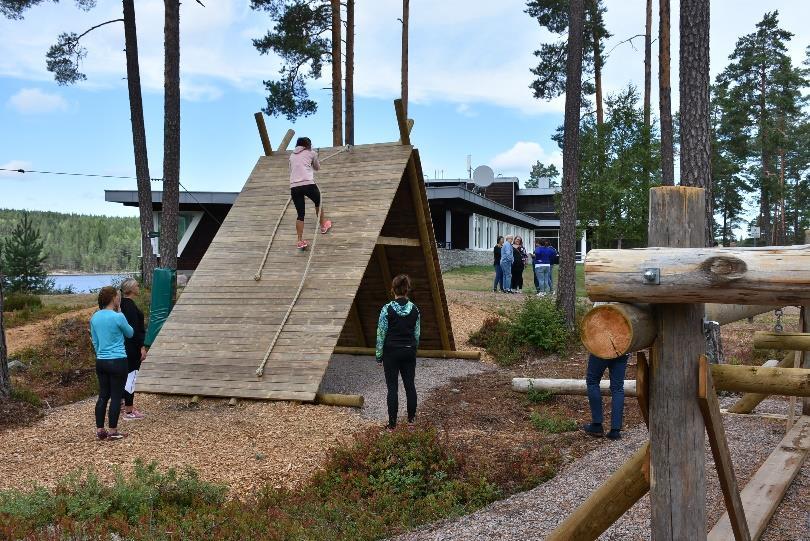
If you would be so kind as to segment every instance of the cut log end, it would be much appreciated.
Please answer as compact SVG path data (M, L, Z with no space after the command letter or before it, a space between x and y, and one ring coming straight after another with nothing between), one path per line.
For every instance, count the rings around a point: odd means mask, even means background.
M582 323L582 342L589 351L599 357L608 359L618 357L628 350L632 341L633 329L627 318L623 313L608 306L597 306L586 314ZM591 333L591 329L599 331Z

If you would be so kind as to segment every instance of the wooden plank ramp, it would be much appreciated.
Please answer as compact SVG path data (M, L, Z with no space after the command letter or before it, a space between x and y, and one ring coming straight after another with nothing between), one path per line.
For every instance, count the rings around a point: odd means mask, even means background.
M800 470L810 451L810 416L802 416L793 426L776 448L755 474L742 491L740 495L751 537L755 541L761 538L771 518L776 511L791 483ZM733 541L734 537L728 514L726 512L708 534L708 541Z
M288 152L277 152L259 159L245 185L180 298L145 360L138 378L138 392L288 400L313 401L356 296L409 161L419 163L411 146L389 143L356 146L325 161L315 177L322 194L325 214L335 225L330 233L319 237L302 294L269 357L264 377L257 377L256 370L294 296L309 254L295 248L295 209L291 204L283 217L264 268L262 281L253 280L278 217L289 196ZM305 236L311 243L316 221L313 204L307 199ZM320 149L322 159L338 151L341 147Z

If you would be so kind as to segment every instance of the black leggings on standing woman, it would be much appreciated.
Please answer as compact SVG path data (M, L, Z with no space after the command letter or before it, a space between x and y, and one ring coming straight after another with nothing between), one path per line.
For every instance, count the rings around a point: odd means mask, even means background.
M122 397L128 373L127 359L96 359L96 372L99 384L99 396L95 408L96 428L104 428L104 422L108 401L109 403L109 429L116 429L120 414Z
M389 427L396 427L399 406L398 397L398 376L401 375L406 395L408 423L415 419L417 404L417 395L415 381L416 349L409 347L398 347L396 348L384 348L383 353L383 365L387 388L387 403L389 419Z

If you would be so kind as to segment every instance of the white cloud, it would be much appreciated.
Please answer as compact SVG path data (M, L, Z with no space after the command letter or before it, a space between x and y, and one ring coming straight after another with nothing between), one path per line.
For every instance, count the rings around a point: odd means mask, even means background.
M24 88L9 98L7 105L12 108L23 114L39 114L68 110L68 103L61 95L54 93L49 93L36 88Z
M547 164L552 163L561 169L562 165L562 156L560 152L556 151L550 154L543 149L540 144L533 142L518 141L509 149L498 154L490 160L489 164L497 174L501 174L505 176L516 176L525 181L528 177L532 167L537 161Z
M461 103L456 107L455 111L459 114L463 116L472 118L473 117L477 117L478 113L471 108L468 103Z
M12 160L0 165L0 178L22 179L24 175L15 171L19 169L27 170L33 165L29 162L20 160ZM12 171L6 171L7 169Z

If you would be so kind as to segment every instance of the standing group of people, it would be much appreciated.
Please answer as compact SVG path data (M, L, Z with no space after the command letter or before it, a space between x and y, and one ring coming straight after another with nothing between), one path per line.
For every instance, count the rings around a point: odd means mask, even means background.
M533 275L536 294L540 296L553 292L553 288L551 266L557 263L559 258L557 251L546 239L536 239L534 251L528 253L520 236L498 236L497 242L493 249L493 263L495 274L493 285L493 292L516 293L521 293L523 288L523 274L526 265L531 257L534 271Z
M134 407L134 385L141 363L146 358L145 337L145 317L134 301L139 294L139 283L133 279L127 279L122 283L120 291L114 287L108 286L101 289L98 296L99 309L90 319L90 333L96 356L96 371L99 387L99 394L95 408L96 436L99 440L116 440L124 438L126 434L117 430L123 404L125 420L139 420L144 418L143 414ZM108 421L105 428L105 417Z

